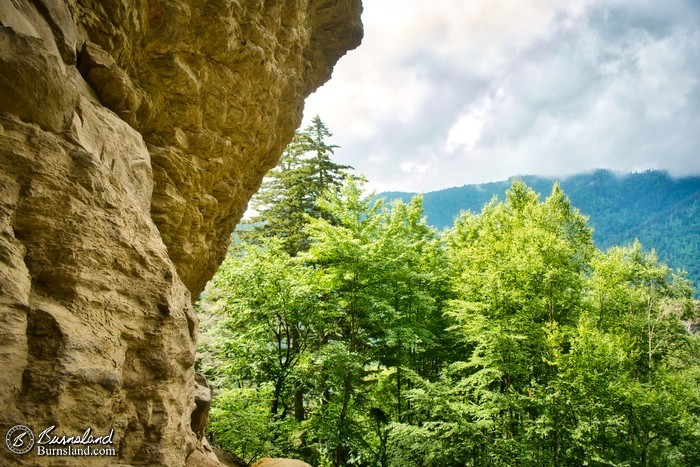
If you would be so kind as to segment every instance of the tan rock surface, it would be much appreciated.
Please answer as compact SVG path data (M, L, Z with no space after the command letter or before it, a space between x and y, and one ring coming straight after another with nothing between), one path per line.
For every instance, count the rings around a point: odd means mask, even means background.
M297 460L280 458L263 458L254 463L251 467L312 467L308 463Z
M55 458L12 454L0 440L0 465L100 465L121 464L181 466L201 458L213 463L211 452L193 450L201 445L191 427L195 391L194 364L197 324L190 297L199 293L223 257L232 230L267 170L273 166L300 121L304 98L330 77L333 65L345 51L360 44L360 0L17 0L0 2L0 369L1 435L16 424L26 424L36 432L55 424L59 434L79 435L89 426L98 435L115 428L116 458Z

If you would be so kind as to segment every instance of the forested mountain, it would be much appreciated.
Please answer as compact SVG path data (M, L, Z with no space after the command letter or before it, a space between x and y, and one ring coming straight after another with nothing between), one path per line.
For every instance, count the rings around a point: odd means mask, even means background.
M638 238L647 249L655 249L660 259L671 267L685 269L696 287L700 284L700 177L672 178L666 172L650 171L622 175L606 170L598 170L594 172L559 179L533 176L517 177L543 196L550 192L553 184L557 180L572 202L581 212L589 217L589 225L594 228L594 241L599 248L606 249L614 245L627 244ZM424 194L424 208L428 223L440 229L451 226L460 211L480 212L483 206L495 196L502 200L513 179L505 181L456 187ZM416 193L388 192L378 195L389 199L400 199L406 202Z

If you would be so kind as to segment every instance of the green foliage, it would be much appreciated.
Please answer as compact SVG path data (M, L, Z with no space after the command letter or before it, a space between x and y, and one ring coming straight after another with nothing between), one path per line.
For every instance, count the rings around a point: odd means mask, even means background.
M210 421L208 428L210 435L216 444L222 448L235 453L246 462L250 463L261 457L281 452L273 436L273 424L269 415L269 401L272 391L270 387L256 387L254 388L238 388L224 391L218 394L210 411Z
M365 195L362 181L349 176L339 191L329 191L319 197L317 204L321 215L307 218L308 251L291 256L279 238L235 245L205 294L209 311L220 315L216 341L205 349L216 363L207 371L221 385L270 389L268 414L272 424L286 422L284 435L277 430L276 441L317 465L374 464L387 465L388 423L405 419L407 382L403 372L437 373L441 354L441 334L446 324L441 312L448 282L444 252L435 230L425 225L420 198L408 205L396 202L390 207Z
M259 191L250 202L258 214L245 223L246 227L239 229L238 234L249 242L261 238L276 238L281 241L284 249L292 256L308 248L308 239L305 229L309 218L319 217L324 215L315 202L326 190L335 191L340 187L350 167L332 162L331 157L338 146L326 142L333 135L317 115L308 127L296 134L283 153L278 166L269 172Z
M421 197L388 203L365 193L362 179L348 177L338 189L317 193L313 210L303 210L304 248L289 248L289 231L237 243L209 286L200 307L207 323L201 365L220 390L213 404L209 436L218 445L248 460L264 456L298 457L318 466L645 465L700 465L700 339L688 332L688 322L698 318L690 283L636 243L602 252L595 248L589 223L556 184L544 201L521 181L513 182L503 201L493 198L479 214L463 213L442 236L425 222Z
M655 249L660 259L672 267L684 269L696 287L700 284L700 262L696 260L700 255L700 177L673 178L664 172L648 171L620 176L605 169L561 179L559 183L582 213L590 217L590 224L595 230L594 237L597 247L605 249L617 245L631 244L637 238L647 247ZM428 223L440 229L451 227L460 211L480 212L483 206L495 196L501 200L512 180L506 181L462 186L424 194L425 208ZM548 193L556 179L530 176L521 179L539 193ZM380 194L389 199L409 200L414 194L393 192Z

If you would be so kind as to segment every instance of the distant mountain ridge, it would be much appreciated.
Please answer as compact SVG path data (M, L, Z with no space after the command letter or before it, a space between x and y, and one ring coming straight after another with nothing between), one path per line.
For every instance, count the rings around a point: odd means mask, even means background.
M686 270L695 287L700 287L700 176L673 178L668 173L654 170L636 173L621 174L601 169L591 173L559 178L553 177L525 176L513 177L505 181L466 185L423 194L425 212L428 223L440 229L451 227L456 216L462 211L480 212L483 206L495 196L502 200L513 179L520 179L543 197L548 196L555 181L559 183L575 207L589 217L589 225L594 228L594 239L597 246L604 249L614 245L626 244L638 238L647 249L655 249L659 257L671 267ZM389 200L396 199L407 201L417 193L395 192L385 192L378 195Z

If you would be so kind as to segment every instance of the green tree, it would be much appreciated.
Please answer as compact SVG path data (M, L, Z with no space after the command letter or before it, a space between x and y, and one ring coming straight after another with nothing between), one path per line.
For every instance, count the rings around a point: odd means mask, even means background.
M209 414L210 420L207 430L209 435L217 446L236 455L249 464L254 462L261 457L272 456L276 457L285 455L287 444L280 442L279 431L280 425L270 418L269 406L272 390L271 386L266 384L254 386L220 389L216 395Z
M498 376L500 393L524 392L534 377L536 381L548 374L546 339L561 325L573 322L581 300L585 276L593 250L591 231L582 215L570 205L559 187L555 185L550 196L541 204L534 192L520 182L514 182L503 203L493 202L486 206L480 215L466 214L459 218L448 237L455 278L453 286L459 296L453 303L451 313L463 328L465 338L474 343L471 366Z
M233 246L230 254L206 291L207 308L220 315L215 342L208 351L217 355L215 369L208 370L220 386L230 388L215 404L213 432L223 442L245 454L240 444L233 443L233 426L222 417L254 416L261 440L256 446L283 445L316 465L345 465L349 463L388 465L389 422L411 416L405 391L411 380L404 373L437 374L441 359L441 335L446 325L441 312L448 282L445 254L435 230L425 225L420 197L408 204L394 203L391 207L365 193L362 181L349 176L339 191L326 191L317 202L323 214L316 218L309 216L309 250L291 257L278 237ZM260 422L260 404L268 399L269 423ZM240 400L252 401L248 416Z
M693 319L697 310L692 301L692 288L688 280L658 261L654 252L646 252L636 240L631 246L613 248L596 256L590 283L590 299L596 330L589 329L586 334L610 341L614 337L620 344L615 351L624 356L625 369L618 368L603 381L608 386L590 394L595 387L587 383L573 400L601 399L603 390L613 398L600 406L607 411L615 414L615 418L602 414L591 414L590 419L603 428L596 441L580 447L581 451L590 451L593 447L603 445L619 447L607 451L618 462L631 462L640 465L692 465L698 459L680 447L698 442L699 408L696 397L687 396L699 392L697 339L688 333L685 320ZM600 364L594 369L581 370L582 361L573 370L581 375L604 374ZM617 425L610 426L609 420L618 419ZM586 412L588 407L583 406L578 410Z
M687 331L681 321L692 318L696 310L692 300L693 289L689 281L682 275L671 270L668 266L659 262L654 252L646 252L637 240L632 245L625 247L614 247L596 257L591 282L592 305L597 311L599 327L628 333L635 338L637 350L640 356L638 368L642 374L650 375L654 367L659 363L673 350L673 346L678 345Z
M454 329L470 346L467 359L453 363L444 371L436 384L451 402L441 407L443 421L435 426L434 436L438 439L448 436L460 446L448 448L455 456L472 459L476 465L488 459L497 463L508 463L517 458L524 462L537 462L524 435L538 415L534 395L556 375L556 358L565 342L566 327L575 322L582 298L583 287L593 251L592 233L583 216L573 208L559 187L555 185L551 194L544 202L521 182L515 181L507 193L505 202L491 201L479 215L464 213L447 236L454 280L452 286L457 296L448 311L455 321Z
M381 203L365 196L360 182L349 178L338 194L331 193L319 199L319 206L333 222L325 218L311 219L309 229L312 246L302 259L320 271L319 279L326 291L325 296L335 305L338 319L336 332L326 348L333 358L323 358L319 364L323 378L314 385L322 399L321 410L317 411L315 420L317 444L327 446L328 454L334 465L345 465L349 461L353 445L361 443L362 433L357 426L362 424L362 413L365 409L362 398L366 377L372 358L372 341L377 335L381 322L391 314L390 307L372 293L372 285L376 278L374 273L379 265L375 260L373 250L381 229Z
M315 272L302 266L284 251L280 242L273 238L257 245L235 246L232 254L227 257L208 289L208 300L214 304L215 311L220 315L218 347L214 349L222 363L219 370L224 372L225 384L239 387L264 384L271 385L270 415L274 418L283 418L292 408L290 401L290 380L294 378L296 370L308 351L314 349L325 330L322 304L318 302L312 276Z
M310 154L309 160L310 170L310 190L314 203L314 208L316 208L315 201L321 194L330 189L334 191L340 188L352 167L335 163L331 159L335 151L339 146L327 143L327 140L333 136L333 135L317 114L305 129L302 135L305 145L305 152ZM316 209L317 214L322 214L322 210Z
M245 223L253 228L240 229L239 235L249 241L263 237L275 237L281 241L286 252L293 256L307 249L309 245L305 228L310 217L315 218L323 215L316 205L317 198L327 190L337 191L351 167L333 162L331 158L338 146L330 144L328 140L332 135L319 116L315 116L310 125L303 130L296 132L294 137L281 156L279 165L268 173L259 191L251 200L251 204L257 214Z
M411 204L395 203L390 207L365 194L362 181L348 177L338 193L329 193L320 198L319 206L327 216L311 220L309 228L311 247L301 258L319 272L319 283L326 288L326 301L333 303L338 314L337 333L331 340L328 348L334 350L332 361L318 365L334 374L325 373L318 385L327 396L319 414L327 418L317 426L328 426L329 420L334 419L333 430L324 432L326 443L333 448L333 465L346 465L352 458L387 466L388 422L403 418L405 397L402 392L405 379L401 376L404 370L434 370L435 360L420 358L429 352L434 359L438 340L434 332L444 321L441 315L441 302L446 284L445 259L435 231L424 223L420 198L414 199Z

